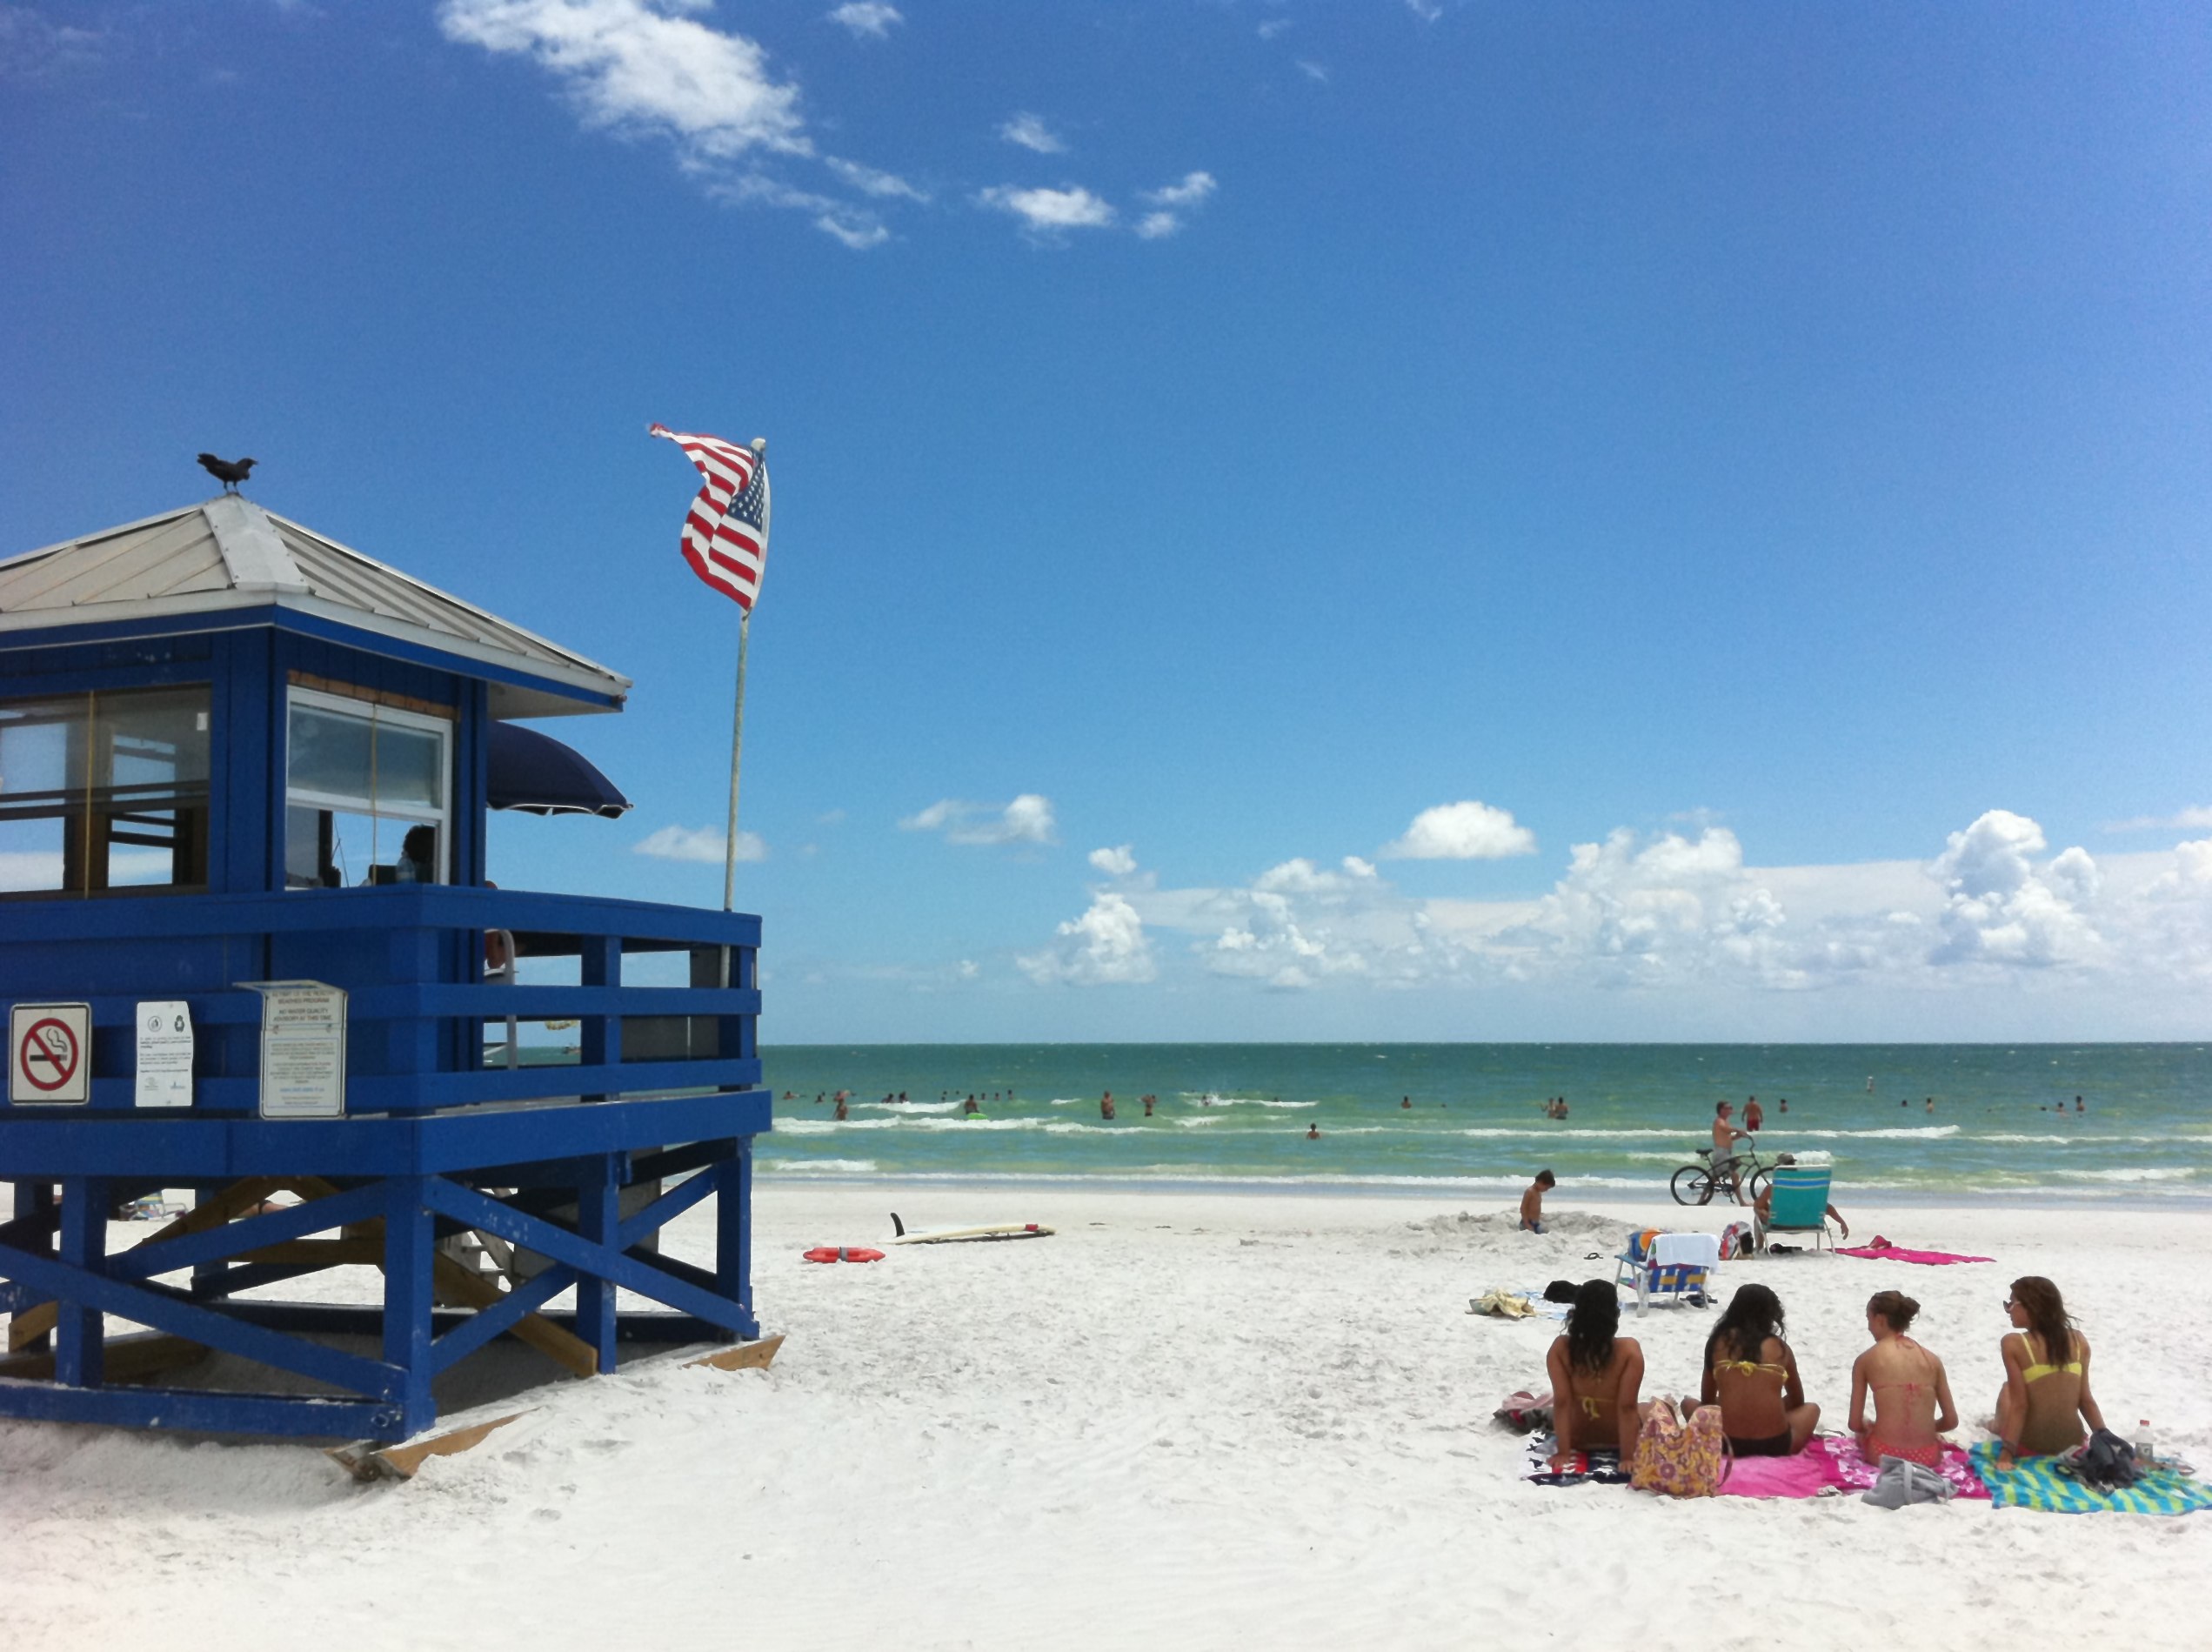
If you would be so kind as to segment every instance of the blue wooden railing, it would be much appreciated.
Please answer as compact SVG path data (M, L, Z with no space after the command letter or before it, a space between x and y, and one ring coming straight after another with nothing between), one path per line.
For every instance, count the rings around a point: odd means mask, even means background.
M476 887L403 886L253 894L67 899L0 903L0 1001L88 1000L93 1018L91 1113L132 1109L136 1005L149 999L186 1001L197 1034L193 1109L141 1117L252 1116L257 1108L260 997L239 982L311 978L348 989L348 1115L418 1114L491 1104L750 1088L758 1083L756 959L761 929L757 917L632 901ZM484 1028L509 1019L576 1020L578 1061L507 1068L485 1063ZM549 987L484 980L484 934L497 929L513 933L525 959L575 958L580 983ZM651 953L689 953L688 986L625 986L623 960ZM53 1117L60 1108L0 1106L0 1117Z

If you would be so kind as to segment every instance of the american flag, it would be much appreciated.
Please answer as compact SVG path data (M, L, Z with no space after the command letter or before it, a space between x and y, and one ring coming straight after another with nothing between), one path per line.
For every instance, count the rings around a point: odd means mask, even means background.
M672 431L655 423L649 434L677 442L702 476L704 485L692 505L680 533L681 553L700 580L738 603L749 613L754 603L765 564L770 510L768 474L765 456L714 436Z

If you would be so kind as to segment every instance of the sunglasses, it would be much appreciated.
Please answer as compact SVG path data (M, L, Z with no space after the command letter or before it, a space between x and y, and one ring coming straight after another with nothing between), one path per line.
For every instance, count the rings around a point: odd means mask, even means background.
M2008 1295L2004 1301L2002 1306L2008 1312L2019 1305L2013 1297Z

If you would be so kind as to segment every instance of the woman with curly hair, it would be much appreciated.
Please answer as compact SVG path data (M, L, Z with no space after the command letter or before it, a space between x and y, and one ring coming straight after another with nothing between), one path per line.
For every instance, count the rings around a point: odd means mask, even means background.
M1700 1401L1721 1407L1723 1428L1735 1456L1790 1455L1803 1450L1817 1426L1821 1408L1806 1401L1793 1354L1782 1338L1784 1311L1774 1291L1763 1285L1745 1285L1736 1292L1707 1342Z
M1592 1279L1578 1287L1569 1309L1567 1334L1555 1339L1547 1359L1554 1401L1556 1452L1548 1464L1554 1472L1566 1472L1574 1454L1617 1446L1624 1470L1632 1463L1641 1423L1638 1398L1645 1365L1639 1341L1617 1336L1619 1306L1615 1286L1610 1281Z
M2103 1428L2105 1422L2090 1388L2088 1341L2074 1328L2055 1284L2037 1275L2015 1279L2005 1305L2015 1330L2000 1342L2006 1382L1998 1398L1994 1428L2001 1445L1997 1467L2009 1469L2016 1455L2049 1455L2068 1451L2084 1442L2087 1429Z

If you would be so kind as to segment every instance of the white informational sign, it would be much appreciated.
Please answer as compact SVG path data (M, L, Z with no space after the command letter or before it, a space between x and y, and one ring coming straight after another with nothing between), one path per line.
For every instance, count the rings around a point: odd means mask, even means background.
M326 1119L344 1117L347 998L344 989L316 981L246 982L243 984L263 995L259 1114L265 1119Z
M193 1100L192 1079L194 1034L188 1006L183 1000L140 1001L136 1007L137 1057L134 1104L137 1107L190 1107Z
M11 1007L9 1035L10 1056L9 1097L12 1104L84 1104L90 1098L90 1016L89 1004L81 1003L17 1004Z

